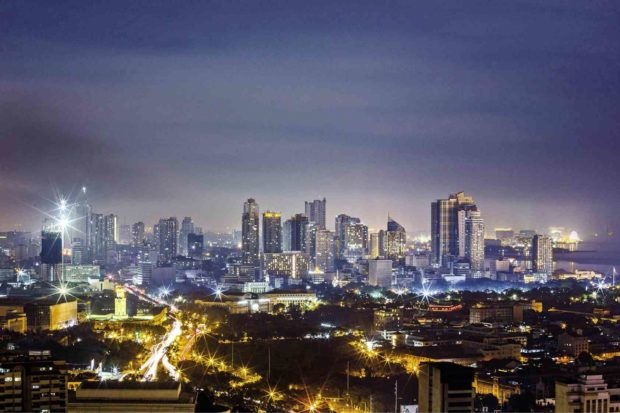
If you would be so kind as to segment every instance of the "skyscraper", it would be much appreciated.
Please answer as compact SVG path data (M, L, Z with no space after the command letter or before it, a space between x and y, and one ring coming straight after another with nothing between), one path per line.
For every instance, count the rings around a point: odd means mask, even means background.
M485 233L484 220L481 218L479 210L476 208L459 212L459 214L465 215L464 222L464 247L463 256L469 261L471 270L474 273L479 273L484 270L484 260L485 256L484 245L484 231Z
M188 256L195 259L199 259L202 257L204 250L204 236L201 234L190 233L188 236Z
M250 198L245 202L242 217L242 245L243 263L247 265L259 266L259 207L254 199Z
M368 228L365 224L359 223L351 223L344 227L344 257L350 262L354 262L366 254L368 242Z
M185 217L181 224L181 228L179 234L179 255L185 256L189 256L188 243L188 234L194 233L194 224L191 217Z
M41 250L40 254L41 264L41 279L45 281L52 282L60 280L60 265L62 262L62 235L60 232L42 231L41 236Z
M326 200L324 197L322 200L306 201L305 204L305 214L308 218L309 222L313 222L317 224L320 229L326 229Z
M282 252L282 236L281 213L268 211L263 214L263 253L277 253Z
M162 218L157 225L157 240L159 249L158 264L161 265L168 265L172 263L173 259L177 254L178 242L178 221L176 217L171 217L167 219Z
M289 219L286 223L287 231L290 231L290 244L287 250L287 246L283 249L290 251L305 251L306 232L308 223L308 218L303 214L296 214Z
M316 231L315 246L314 266L324 272L332 271L334 268L334 233L325 229L319 229Z
M337 241L337 255L339 258L343 258L346 248L346 229L349 225L362 222L359 218L349 216L345 214L341 214L335 217L335 234Z
M379 234L380 255L388 258L392 260L397 260L405 256L406 248L406 232L405 228L393 219L388 216L387 227L387 231L380 231Z
M86 189L85 186L82 190L81 198L76 204L73 212L74 216L72 222L73 231L72 238L72 244L78 246L81 255L78 264L88 264L91 260L91 217L92 209L86 198Z
M91 213L91 248L92 260L97 263L104 263L106 254L106 231L105 220L103 214L95 213Z
M552 240L550 237L543 235L537 234L533 236L531 253L532 259L532 268L535 273L550 275L553 273L553 245Z
M454 259L459 256L459 232L458 211L476 206L473 197L467 196L463 191L455 194L450 195L448 199L439 199L431 204L431 237L432 263L440 265L446 265Z
M138 222L132 225L132 242L135 247L142 246L145 240L145 226L143 222Z

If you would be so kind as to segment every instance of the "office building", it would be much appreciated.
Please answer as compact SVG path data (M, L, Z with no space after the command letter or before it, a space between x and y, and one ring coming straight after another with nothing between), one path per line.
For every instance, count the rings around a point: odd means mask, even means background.
M41 247L40 258L41 262L40 273L40 278L45 281L52 282L58 281L61 278L60 269L63 257L62 256L62 234L58 232L42 231L41 236Z
M191 217L185 217L181 223L181 227L179 232L179 236L178 247L179 255L184 256L189 256L188 235L195 232L194 224Z
M171 264L178 251L178 221L176 217L171 217L166 219L162 218L156 226L156 239L158 246L158 266L166 266Z
M406 232L404 227L390 217L388 217L387 230L379 232L379 255L394 260L398 260L404 257L406 252Z
M76 283L88 283L90 279L98 279L100 276L100 266L96 265L63 265L63 278L65 282Z
M349 225L354 224L361 223L361 220L358 218L349 216L345 214L341 214L335 217L335 234L337 242L337 249L336 253L339 258L343 258L345 254L346 248L346 230Z
M5 412L64 412L67 408L67 368L64 361L54 360L48 351L17 352L9 351L0 353L0 411Z
M459 217L463 216L464 226L464 233L462 245L463 245L463 257L469 261L472 273L479 274L484 270L484 260L485 256L484 243L484 230L485 232L484 220L481 218L480 213L477 209L463 210L459 212Z
M475 393L473 388L474 376L474 369L452 363L444 362L436 362L432 363L422 363L419 368L418 381L418 400L420 413L448 413L473 412L474 408L473 404Z
M537 234L533 236L531 249L532 263L532 271L539 274L544 274L548 276L553 273L553 245L552 240L550 237L543 235Z
M77 300L68 298L60 298L58 302L54 298L46 299L41 299L23 304L23 311L27 317L28 329L32 331L60 330L77 324Z
M377 258L381 256L381 252L380 247L381 244L380 239L381 235L379 231L378 233L371 233L369 236L369 241L368 254L369 258Z
M86 188L82 188L81 197L76 204L73 211L73 216L71 219L72 234L71 235L72 242L78 243L81 249L79 260L75 260L74 263L79 264L86 264L90 263L92 229L91 226L92 224L91 219L92 209L86 197ZM72 255L76 255L74 251Z
M464 236L464 226L459 234L459 211L467 209L475 208L475 203L474 199L463 192L450 195L448 199L439 199L431 204L431 240L432 262L437 265L447 265L455 260L460 255L459 246L459 236Z
M278 253L282 252L282 234L281 213L277 212L268 211L263 214L263 253Z
M121 319L127 318L127 303L125 290L122 285L115 285L115 299L114 318Z
M287 277L294 279L304 279L308 277L309 269L309 260L307 254L297 251L288 251L288 252L264 254L264 269L270 276Z
M325 229L319 229L316 231L315 242L314 268L324 272L328 272L334 270L334 233Z
M296 214L286 221L285 225L286 233L286 239L289 243L288 245L284 245L283 251L299 251L304 252L305 250L306 233L308 222L308 218L303 214Z
M309 221L317 224L320 229L326 229L326 200L324 197L322 200L306 201L305 204L305 214Z
M350 223L344 227L344 253L343 257L352 263L367 254L368 240L368 227L361 223Z
M257 267L259 264L259 207L254 199L250 198L244 204L242 219L242 237L241 244L243 264Z
M132 225L132 243L134 247L142 246L146 240L145 235L145 226L143 222L137 222Z

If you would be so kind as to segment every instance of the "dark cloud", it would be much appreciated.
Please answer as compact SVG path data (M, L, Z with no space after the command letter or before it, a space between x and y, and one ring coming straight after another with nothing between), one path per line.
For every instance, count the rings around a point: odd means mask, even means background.
M509 225L541 228L558 224L589 232L620 223L613 206L620 200L619 130L620 108L620 30L617 6L611 3L555 2L444 2L379 4L375 2L110 2L98 3L4 2L0 25L0 94L21 99L5 100L0 139L11 139L0 157L5 176L0 181L6 193L44 194L49 186L78 187L88 181L96 208L149 222L166 215L192 215L207 228L237 227L242 199L255 196L263 208L280 209L286 214L298 212L306 198L327 196L330 216L343 212L359 215L372 226L383 226L388 211L409 229L428 231L430 200L463 189L476 196L490 226ZM0 224L26 217L4 200Z

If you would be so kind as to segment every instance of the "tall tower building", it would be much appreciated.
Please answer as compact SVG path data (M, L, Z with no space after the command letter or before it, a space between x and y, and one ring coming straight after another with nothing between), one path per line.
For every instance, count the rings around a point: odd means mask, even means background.
M106 228L104 216L103 214L93 213L91 215L91 250L92 260L98 263L104 263L106 255Z
M268 211L263 214L263 253L278 253L282 252L282 236L281 213Z
M181 224L181 228L179 234L179 254L183 256L189 256L188 245L188 234L195 232L194 224L191 217L185 217Z
M42 231L41 236L41 245L40 260L41 258L40 278L45 281L52 282L59 281L61 278L61 272L60 268L62 261L62 235L60 232Z
M176 217L171 217L167 219L162 218L157 225L157 230L159 253L158 261L159 265L167 265L171 264L178 251L178 221Z
M305 204L305 214L308 218L309 222L313 222L318 225L320 229L326 229L326 200L324 197L322 200L306 201Z
M259 266L259 207L255 200L251 198L245 202L242 217L242 245L243 263L247 265Z
M145 240L145 226L143 222L138 222L132 225L132 243L134 247L142 246Z
M82 188L81 198L74 207L74 216L72 220L73 231L72 238L72 244L79 245L81 254L80 262L75 262L78 264L88 264L91 260L91 241L92 237L91 232L91 219L92 209L86 197L86 187Z
M460 255L459 246L459 228L458 211L476 206L473 197L467 196L463 191L455 194L450 195L448 199L439 199L431 204L431 237L432 263L440 265L445 265Z
M325 229L319 229L316 231L315 244L314 266L324 272L332 271L334 268L334 233Z
M348 225L360 223L362 221L358 218L349 216L345 214L341 214L335 217L335 234L338 247L337 252L338 257L343 258L346 248L346 233Z
M405 228L393 219L388 216L387 227L387 231L380 231L379 236L379 244L382 248L380 250L380 255L388 258L392 260L398 260L404 256L406 252L406 232Z
M546 235L535 234L532 240L532 247L531 251L532 259L532 268L535 273L550 275L553 273L553 246L552 239Z
M459 212L459 214L465 215L464 222L464 250L463 256L469 261L470 265L471 271L475 273L479 273L484 270L484 260L485 256L484 245L484 235L485 231L484 220L481 218L480 213L477 208Z
M368 227L361 223L352 223L345 226L344 247L344 257L350 262L354 262L367 253L368 239Z
M290 236L290 244L283 249L290 251L305 251L306 232L308 223L308 218L303 214L296 214L286 221L287 238L288 240Z

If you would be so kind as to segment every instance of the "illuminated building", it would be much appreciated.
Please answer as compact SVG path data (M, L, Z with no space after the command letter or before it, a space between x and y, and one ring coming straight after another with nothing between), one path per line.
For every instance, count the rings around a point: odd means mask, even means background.
M465 195L464 191L450 195L448 199L439 199L431 204L431 240L432 262L438 265L447 265L450 261L459 256L459 234L459 226L458 211L475 207L475 202L473 197Z
M188 252L189 257L196 259L198 259L202 257L204 250L204 236L201 234L189 233L187 238Z
M551 275L553 272L553 247L551 238L540 234L535 234L532 240L532 247L531 251L532 261L532 271L539 274Z
M368 243L368 227L361 223L350 223L344 227L344 256L349 262L353 263L366 254Z
M371 233L369 236L369 245L368 252L369 258L378 258L380 255L380 233Z
M305 251L306 233L308 222L308 218L303 214L296 214L286 221L285 224L286 234L285 239L288 243L283 246L283 251Z
M16 311L12 310L10 311L5 311L3 315L0 315L0 329L19 333L24 335L27 331L27 318L26 314L22 312L24 310Z
M558 336L558 350L566 354L576 357L583 352L589 353L589 341L587 337L575 335L565 332Z
M101 263L105 263L106 251L106 241L105 222L103 214L93 213L91 215L91 258L94 262Z
M66 282L77 283L88 283L90 279L98 279L100 275L100 266L96 265L64 265L63 268L64 279Z
M45 281L53 282L60 280L60 265L62 262L62 236L60 232L56 232L42 231L41 236L41 251L40 255L41 263L41 279Z
M387 288L391 286L392 282L392 260L374 259L372 260L368 260L368 281L369 285L382 287Z
M51 358L49 351L32 351L28 352L0 352L0 411L5 412L66 412L67 400L67 369L64 361L55 360Z
M244 264L257 267L259 264L259 207L254 199L250 198L244 204L242 219L242 233L241 248L243 256L242 259Z
M620 411L620 388L611 388L600 373L595 375L582 375L577 378L560 379L555 381L555 412L562 413L567 413L588 412L593 413L602 412L606 413Z
M523 321L523 313L524 305L519 303L514 305L510 304L501 305L503 304L479 304L475 305L470 308L469 320L470 324L475 324L485 322L510 323Z
M77 243L82 250L78 258L72 261L77 264L86 264L90 263L91 258L91 240L92 224L91 219L92 209L86 197L86 188L82 188L82 199L76 203L74 210L74 216L72 220L73 233L71 238L73 243ZM76 255L74 251L73 255Z
M361 220L358 218L349 216L344 214L341 214L335 217L335 234L337 241L337 249L336 253L339 258L341 258L344 256L346 249L346 232L348 226L354 224L361 223Z
M114 317L121 319L127 318L127 305L125 289L122 285L116 285L115 290L115 304Z
M282 252L282 236L281 213L268 211L263 214L263 253L278 253Z
M132 225L132 243L134 247L142 246L146 238L145 237L145 226L143 222L137 222Z
M178 246L178 221L176 217L171 217L166 219L162 218L156 226L157 237L156 240L158 244L158 265L163 266L171 264L174 258L177 254Z
M295 279L300 279L307 278L309 270L309 260L307 254L297 251L288 251L288 252L264 254L264 270L271 276L283 276Z
M459 217L464 214L464 233L462 245L463 245L463 256L469 261L471 271L475 273L479 273L484 270L484 260L485 256L484 235L485 230L484 221L480 216L480 212L476 209L459 211Z
M133 237L132 236L132 230L130 225L126 224L121 224L119 227L119 239L118 243L122 245L130 245L132 242Z
M438 363L422 363L419 368L418 378L419 382L418 396L419 408L419 413L441 413L448 412L452 413L461 412L471 412L475 409L473 405L475 393L473 388L474 376L474 369L451 363L440 362Z
M29 330L59 330L77 324L77 300L58 301L51 300L38 300L24 304L24 311L27 315L28 327Z
M334 233L325 229L320 229L316 231L314 266L323 272L327 272L333 270L334 266Z
M191 217L185 217L182 222L180 230L179 235L178 247L179 255L185 256L189 256L188 237L189 233L194 233L194 224Z
M194 393L184 392L180 382L148 382L126 381L109 381L103 382L83 381L74 393L70 395L67 412L72 413L81 413L109 411L120 412L164 412L193 413L196 408L196 398Z
M309 221L314 223L318 225L320 229L326 229L326 200L324 197L322 200L306 201L305 204L305 214Z
M388 217L387 227L387 231L379 231L379 254L384 257L388 258L392 260L397 260L404 256L406 251L406 232L404 227L390 217Z

